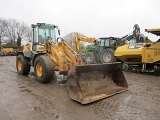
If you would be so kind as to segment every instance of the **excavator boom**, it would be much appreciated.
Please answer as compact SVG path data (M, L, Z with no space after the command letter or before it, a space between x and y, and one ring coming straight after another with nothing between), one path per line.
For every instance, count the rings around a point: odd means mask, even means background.
M81 41L89 43L95 43L93 44L98 45L98 41L94 38L85 36L80 36L77 32L74 37L74 46L76 51L79 52L80 48L80 43Z

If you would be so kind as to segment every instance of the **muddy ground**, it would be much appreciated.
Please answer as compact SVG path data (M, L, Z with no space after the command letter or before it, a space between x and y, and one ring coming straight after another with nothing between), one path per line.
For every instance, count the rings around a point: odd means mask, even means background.
M70 99L66 90L65 87L60 85L53 80L50 84L42 84L36 81L33 75L26 76L22 76L17 74L15 65L16 57L14 56L10 57L0 57L0 120L160 120L160 76L148 75L134 73L128 72L124 72L126 78L129 85L129 91L92 103L87 105L82 105Z

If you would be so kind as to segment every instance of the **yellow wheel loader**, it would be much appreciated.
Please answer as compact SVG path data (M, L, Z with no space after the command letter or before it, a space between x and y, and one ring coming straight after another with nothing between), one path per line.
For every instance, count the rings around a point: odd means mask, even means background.
M50 82L53 78L55 71L59 71L59 75L63 76L61 79L66 81L66 87L69 94L70 98L81 103L81 104L85 104L99 100L116 94L122 92L126 91L128 87L124 74L121 70L121 63L103 64L87 65L83 63L79 54L72 49L66 41L61 38L56 38L56 33L59 33L59 30L57 26L43 23L39 23L32 25L32 41L24 46L23 51L19 51L17 55L16 61L16 65L18 74L23 75L28 75L30 71L31 66L34 67L34 75L38 82L46 83Z

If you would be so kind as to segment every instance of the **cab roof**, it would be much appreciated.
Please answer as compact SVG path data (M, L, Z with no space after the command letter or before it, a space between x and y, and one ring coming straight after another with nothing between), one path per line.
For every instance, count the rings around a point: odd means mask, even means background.
M120 39L118 37L114 37L110 36L112 37L102 37L98 39L107 39L116 40Z

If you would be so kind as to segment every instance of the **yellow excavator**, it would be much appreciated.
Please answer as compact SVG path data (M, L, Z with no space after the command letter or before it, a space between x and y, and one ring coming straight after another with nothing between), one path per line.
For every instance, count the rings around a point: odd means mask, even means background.
M89 43L94 43L94 45L98 45L98 40L95 39L95 38L84 36L80 36L77 32L74 37L74 48L79 54L80 50L81 42L80 44L81 41Z
M57 32L60 36L60 31L58 27L59 26L43 23L39 23L35 24L32 24L32 39L30 43L28 43L24 46L23 51L19 51L17 55L16 62L16 66L18 74L23 75L28 75L30 71L31 66L34 67L34 75L37 81L44 83L50 82L53 78L55 71L59 71L59 75L64 76L60 79L66 81L66 87L70 98L81 103L81 104L85 104L93 102L122 92L126 91L128 87L125 77L121 69L121 64L117 62L113 63L103 64L86 65L82 60L80 56L63 38L57 37Z
M82 35L81 35L77 33L75 33L74 37L73 41L74 39L74 45L73 46L75 51L80 54L82 59L83 59L84 62L88 64L89 62L87 61L91 61L93 59L95 58L94 53L92 53L88 52L88 50L86 46L83 46L85 45L80 42L91 43L94 45L92 46L98 47L99 41L95 38ZM94 61L95 60L93 60L92 64Z

